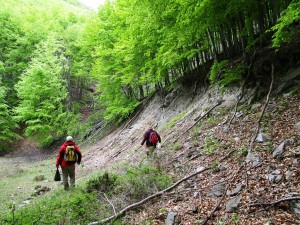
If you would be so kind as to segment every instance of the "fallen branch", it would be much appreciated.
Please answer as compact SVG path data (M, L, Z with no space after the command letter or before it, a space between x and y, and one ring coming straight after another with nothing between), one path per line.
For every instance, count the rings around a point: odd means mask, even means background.
M213 215L217 210L219 207L221 203L225 197L226 193L228 189L228 185L226 185L226 187L224 191L224 193L213 209L208 216L209 217L207 217L202 221L201 225L203 225L207 223L208 221Z
M228 125L226 129L228 130L231 124L231 123L235 116L236 115L238 106L244 95L244 90L249 77L250 77L250 73L253 63L254 60L256 55L256 49L255 51L251 61L250 66L249 64L247 75L242 85L239 98L236 103L235 110L233 115L230 120L229 119Z
M259 132L261 125L261 123L264 113L269 102L270 95L273 87L274 77L274 66L272 63L271 80L271 81L269 89L267 96L267 98L263 108L259 119L257 123L258 123L258 125L254 136L253 136L251 141L249 145L248 152L249 153L250 153L253 147L253 145Z
M223 161L224 160L231 154L235 151L237 150L235 149L231 149L227 154L220 159L220 161Z
M207 168L203 168L203 169L196 172L187 176L173 184L173 185L161 191L149 196L141 201L128 206L123 209L113 216L107 218L102 220L90 223L90 225L94 225L103 224L115 219L119 218L122 215L128 211L139 206L152 199L158 197L171 190L178 186L178 185L194 176L195 176L205 171L210 169L208 166Z
M220 101L215 105L208 110L205 114L198 118L196 118L196 120L194 124L187 129L180 135L178 135L178 137L173 141L175 142L184 134L186 133L196 125L199 121L205 117L214 109L218 106L222 104L223 100L221 101ZM164 141L164 142L165 143L167 140Z
M107 197L105 193L104 192L100 192L104 195L105 198L109 203L112 207L114 212L114 216L115 215L117 214L114 206L111 202Z
M300 196L296 197L283 198L274 202L268 203L253 203L248 206L252 207L257 206L265 207L269 206L273 206L282 202L289 201L300 200Z

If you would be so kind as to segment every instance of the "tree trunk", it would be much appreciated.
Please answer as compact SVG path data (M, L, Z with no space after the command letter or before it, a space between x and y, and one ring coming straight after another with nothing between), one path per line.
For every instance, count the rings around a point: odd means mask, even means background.
M209 28L206 29L208 36L211 46L212 54L214 59L218 62L217 50L215 44L211 31Z

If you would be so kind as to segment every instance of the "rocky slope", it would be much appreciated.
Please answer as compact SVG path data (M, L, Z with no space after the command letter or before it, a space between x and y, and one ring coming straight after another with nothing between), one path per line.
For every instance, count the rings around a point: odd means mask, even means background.
M300 187L299 178L300 130L300 97L299 84L293 88L277 96L271 95L267 102L267 95L259 102L248 104L253 97L253 90L246 90L235 114L235 108L241 89L232 89L222 93L216 88L207 89L203 88L179 86L166 96L157 95L146 101L139 111L129 120L109 135L89 147L83 159L84 165L78 172L82 177L96 170L111 170L116 164L139 164L145 156L145 149L140 147L143 133L149 126L153 126L162 136L162 148L158 149L161 166L178 180L204 168L208 169L183 182L177 187L160 197L150 201L136 209L129 211L124 218L127 224L278 224L299 224ZM258 132L257 137L253 143L252 139ZM298 217L294 211L298 212Z
M173 175L175 182L189 175L199 171L198 175L190 177L173 189L128 212L122 219L125 224L274 224L299 224L300 198L299 166L300 160L300 86L298 81L300 72L299 68L290 71L284 78L289 87L283 92L284 82L279 86L274 86L269 99L266 94L259 102L253 102L253 96L257 94L257 89L246 89L236 109L236 104L241 95L241 88L232 88L223 93L216 87L210 88L198 87L196 82L189 86L185 85L178 86L171 92L163 95L159 93L145 100L139 110L121 126L100 140L92 139L95 143L80 145L84 155L82 165L77 170L78 179L85 178L93 172L115 170L117 166L126 164L137 165L144 162L146 149L140 147L143 133L149 126L153 126L160 134L162 138L162 147L158 151L161 169ZM20 156L34 160L41 160L49 157L54 158L56 154L56 149L50 150L45 154L41 155L33 143L23 140L21 149L6 157ZM252 142L253 137L258 133L257 138Z

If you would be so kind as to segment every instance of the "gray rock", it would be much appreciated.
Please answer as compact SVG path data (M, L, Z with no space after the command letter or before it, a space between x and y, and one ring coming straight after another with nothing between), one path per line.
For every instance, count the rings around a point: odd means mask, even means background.
M236 196L232 198L226 203L226 212L234 212L237 208L240 202L241 198L241 196Z
M282 180L283 176L282 177L281 171L277 170L274 171L270 174L266 176L268 176L268 180L272 183L278 183Z
M295 215L300 219L300 201L292 201L291 205L290 203L291 207L291 208Z
M294 152L295 157L300 157L300 149L299 149L295 151Z
M255 141L258 143L262 143L268 141L269 139L265 134L261 133L259 133L256 138Z
M251 108L253 110L258 108L262 106L261 105L260 103L255 103L257 104L253 104Z
M285 141L283 142L274 150L273 154L272 154L274 158L276 158L281 157L284 151L285 143Z
M299 122L295 124L296 128L298 128L300 131L300 122Z
M227 168L225 165L221 164L219 166L219 170L221 171L225 171Z
M292 180L294 176L293 172L289 171L288 170L285 174L285 177L287 181L291 181Z
M193 196L196 200L200 195L200 193L198 192L194 192Z
M177 213L175 212L169 212L165 221L165 225L173 225L178 224L178 222Z
M250 163L251 161L252 165L252 168L255 168L261 166L262 162L261 164L261 159L259 155L258 157L258 155L251 152L249 152L245 160L247 162L245 163Z
M214 186L213 187L211 192L209 193L208 194L209 197L215 197L213 196L218 197L223 196L225 193L225 183L222 183L218 184Z
M262 162L258 161L254 161L253 163L252 161L252 168L256 168L262 165Z
M242 190L243 186L244 185L238 185L237 187L232 190L227 192L227 195L234 196L236 195Z

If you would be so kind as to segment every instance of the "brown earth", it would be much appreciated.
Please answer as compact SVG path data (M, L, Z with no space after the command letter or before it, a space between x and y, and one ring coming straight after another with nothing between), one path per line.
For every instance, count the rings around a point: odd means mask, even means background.
M142 224L142 221L155 221L151 224L164 224L168 212L177 212L179 219L179 224L197 224L205 218L208 218L207 224L240 224L287 224L298 223L299 221L292 212L288 201L268 207L250 206L254 203L271 203L288 196L292 193L299 195L299 161L293 152L299 151L300 141L299 131L295 126L300 120L300 91L295 95L288 95L284 97L272 98L263 116L261 123L261 131L269 136L269 141L262 143L254 143L252 151L260 157L261 165L252 169L251 163L245 163L248 147L255 132L265 102L264 98L253 110L250 105L240 109L228 128L228 122L233 114L237 95L240 91L236 89L220 94L217 89L201 90L194 97L192 89L181 87L169 94L168 106L164 107L167 101L159 96L154 97L133 120L119 128L92 146L83 158L85 166L80 171L81 177L95 170L110 170L117 164L135 164L140 163L145 154L145 150L139 148L143 132L150 126L154 126L162 136L162 148L158 150L161 166L178 180L196 171L201 167L210 167L213 168L184 182L172 191L167 193L128 213L125 219L126 224ZM225 208L230 196L226 195L219 197L207 197L212 187L223 182L226 182L226 189L231 190L240 184L243 188L239 194L241 200L238 208L235 213L226 213ZM284 157L280 160L276 160L272 157L272 153L277 146L287 139L290 144L285 147ZM279 170L283 177L279 183L273 183L266 178L274 170ZM202 119L196 122L199 118L217 104L222 99L223 103ZM166 125L171 123L172 117L175 125L170 127ZM217 169L221 165L227 169L221 170ZM286 173L292 173L291 177L287 178ZM199 197L194 197L195 192L199 192ZM208 144L207 140L215 141ZM186 131L195 125L191 130ZM210 145L213 149L209 150ZM177 120L173 119L177 116Z
M295 193L299 196L300 185L299 180L299 160L293 152L299 151L300 142L299 133L295 125L300 121L300 97L299 86L296 94L277 97L272 97L260 123L262 132L268 135L269 141L262 143L254 143L252 151L260 157L261 165L252 169L251 163L245 163L248 147L255 132L265 103L265 99L261 100L257 106L252 108L246 104L249 96L242 101L244 107L240 107L229 127L229 121L233 114L239 89L233 89L221 94L217 88L206 89L198 88L195 94L195 87L184 87L180 86L164 97L156 95L141 108L132 119L127 121L108 135L92 144L79 145L83 152L82 166L77 169L78 179L96 171L112 171L115 165L129 164L136 165L145 157L145 149L140 147L143 133L149 126L153 126L160 134L162 138L162 148L157 150L160 157L160 166L178 180L196 171L202 167L210 169L184 182L176 188L160 197L150 201L136 209L129 211L125 217L126 224L142 224L142 221L154 221L150 224L164 224L168 213L172 211L178 213L179 224L197 224L204 219L208 218L207 224L299 224L299 221L292 212L288 201L268 207L250 206L254 203L271 203L288 196L288 194ZM241 201L235 213L226 213L225 208L230 196L226 195L219 197L208 197L208 194L215 185L224 182L227 190L231 190L242 184L242 190L239 194ZM6 157L23 156L33 160L51 157L55 157L56 152L55 148L50 150L46 154L38 149L32 142L22 140L19 144L24 147ZM273 150L285 140L289 140L281 160L275 160L272 155ZM279 170L283 178L277 183L270 182L266 177L274 170ZM216 107L206 116L198 120L221 101L221 105ZM226 169L222 170L217 169L222 165ZM293 174L287 179L287 172ZM194 198L195 191L200 195Z

